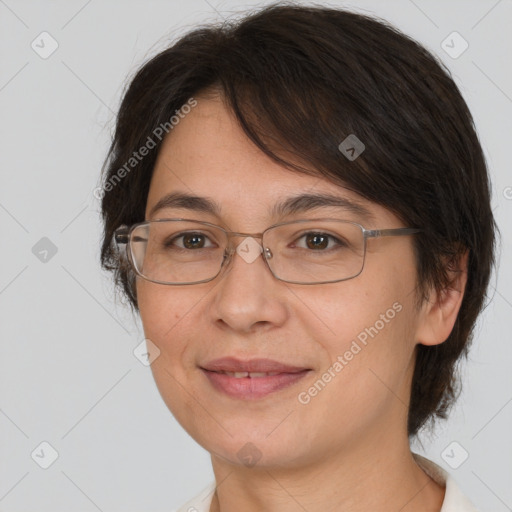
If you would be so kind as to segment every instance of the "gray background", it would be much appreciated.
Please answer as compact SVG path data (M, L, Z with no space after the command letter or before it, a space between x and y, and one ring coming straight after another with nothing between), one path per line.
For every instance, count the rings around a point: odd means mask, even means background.
M208 455L177 424L161 400L149 370L134 357L133 350L144 340L140 324L115 297L110 279L99 270L99 203L94 195L124 83L142 62L199 22L218 20L266 2L202 0L175 1L29 1L0 0L0 141L0 216L2 258L0 268L0 428L1 434L0 511L172 511L213 479ZM508 322L512 314L512 275L505 262L510 260L512 185L509 160L512 108L512 77L510 72L512 4L511 0L453 1L398 0L385 2L361 1L329 3L382 16L427 46L449 66L473 113L491 171L494 186L493 207L503 235L501 265L490 286L492 300L479 321L469 362L463 366L465 390L449 421L442 425L433 437L422 436L423 446L414 447L448 469L479 508L496 512L512 510L512 422L511 345ZM466 51L454 59L440 45L455 30L470 44ZM46 30L59 45L55 53L44 59L31 48L34 40L39 52L51 50L51 40L39 34ZM58 453L58 459L46 470L39 467L51 454L41 443L46 440ZM461 40L448 39L452 53L462 49ZM470 456L456 469L451 468L463 459L464 449Z

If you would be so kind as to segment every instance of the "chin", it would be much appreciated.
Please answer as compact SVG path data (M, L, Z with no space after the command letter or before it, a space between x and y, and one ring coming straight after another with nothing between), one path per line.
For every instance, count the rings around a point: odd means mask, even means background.
M244 435L242 430L232 437L224 431L215 438L204 433L202 428L200 435L196 436L188 429L189 434L206 450L211 454L212 458L216 458L235 466L242 466L255 469L290 468L302 466L306 461L307 454L299 451L304 441L297 438L295 443L284 429L279 435L275 432L268 436L268 432L255 432L253 428L251 434Z

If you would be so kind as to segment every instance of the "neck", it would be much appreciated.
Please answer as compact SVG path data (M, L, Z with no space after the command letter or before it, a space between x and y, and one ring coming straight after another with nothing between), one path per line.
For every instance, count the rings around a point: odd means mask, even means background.
M402 512L439 512L444 498L444 489L431 479L414 461L406 434L389 440L389 430L381 428L379 432L367 433L349 447L333 448L328 455L295 467L271 466L250 468L232 464L212 455L212 465L218 486L212 501L210 512L233 512L241 510L245 512L295 512L302 509L311 512L334 510L348 512L361 512L369 510L376 512L395 510Z

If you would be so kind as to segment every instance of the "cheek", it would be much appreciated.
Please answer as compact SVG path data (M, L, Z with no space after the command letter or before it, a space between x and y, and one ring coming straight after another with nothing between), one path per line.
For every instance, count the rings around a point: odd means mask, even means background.
M137 295L140 315L146 335L151 334L160 341L163 342L172 337L179 340L179 336L174 335L185 325L184 321L187 314L193 314L193 310L201 300L196 291L180 289L173 289L168 286L151 283L146 281L138 280L137 285Z
M379 283L375 281L366 286L364 281L356 279L338 284L329 289L315 290L298 290L294 291L305 307L304 311L300 315L309 326L317 326L318 340L329 352L333 356L348 350L352 341L357 340L363 345L368 341L389 333L405 316L406 302L410 299L404 293L400 284L392 283Z
M368 272L368 279L355 279L333 287L328 294L325 288L313 294L309 291L300 297L308 307L310 321L316 321L324 334L315 338L327 354L320 383L317 389L328 389L316 403L330 409L333 403L342 404L345 410L359 411L356 417L362 417L380 402L386 403L390 388L406 400L407 381L414 349L414 319L413 296L409 291L410 284L395 278L384 280L378 281Z
M187 321L188 315L193 315L193 308L199 301L197 294L193 297L190 291L178 290L174 291L166 287L152 283L140 282L137 286L137 293L140 315L144 330L144 336L157 346L160 353L150 366L155 383L164 402L178 422L185 428L194 420L190 416L190 411L195 410L194 397L185 391L189 380L189 372L194 368L193 349L193 333Z
M172 290L165 286L141 281L137 286L137 292L139 311L143 326L145 337L157 346L160 351L160 355L151 365L155 378L160 377L167 371L178 378L180 373L187 348L192 345L187 342L191 336L191 327L187 321L187 315L193 315L194 306L199 303L197 292L193 298L190 291Z
M330 334L318 339L328 354L328 361L319 373L319 377L310 388L302 390L301 404L306 403L304 411L320 411L317 416L319 429L327 429L333 437L339 436L343 432L349 436L373 424L386 415L388 411L398 409L399 414L407 401L412 358L415 346L411 342L411 322L409 316L409 306L403 298L395 300L399 295L387 288L365 293L356 287L357 293L346 295L344 299L332 300L323 302L323 319L329 326ZM316 307L320 307L320 296Z

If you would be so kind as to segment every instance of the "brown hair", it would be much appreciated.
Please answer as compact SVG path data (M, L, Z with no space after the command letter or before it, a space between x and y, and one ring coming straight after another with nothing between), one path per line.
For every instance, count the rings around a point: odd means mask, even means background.
M123 265L112 243L115 228L143 221L152 172L163 137L155 136L157 126L171 129L169 121L191 97L212 89L221 91L225 101L250 139L274 160L298 172L315 173L344 186L394 212L407 226L422 227L423 233L413 239L416 257L419 304L431 286L440 291L449 285L448 271L465 249L469 250L468 277L464 298L454 327L446 342L433 347L418 345L407 429L412 437L428 419L445 418L458 393L457 360L467 353L475 322L484 302L493 265L496 228L490 204L490 184L484 157L468 107L446 68L422 46L382 20L338 9L280 4L264 8L238 21L197 28L145 63L130 82L120 106L114 137L104 167L102 209L105 230L100 258L105 269L110 270L136 310L137 306L133 273ZM341 154L338 145L352 133L365 144L365 151L351 162ZM150 138L155 147L139 160L130 160L138 149L148 144ZM285 161L283 154L292 155L294 161L305 162L305 167Z

